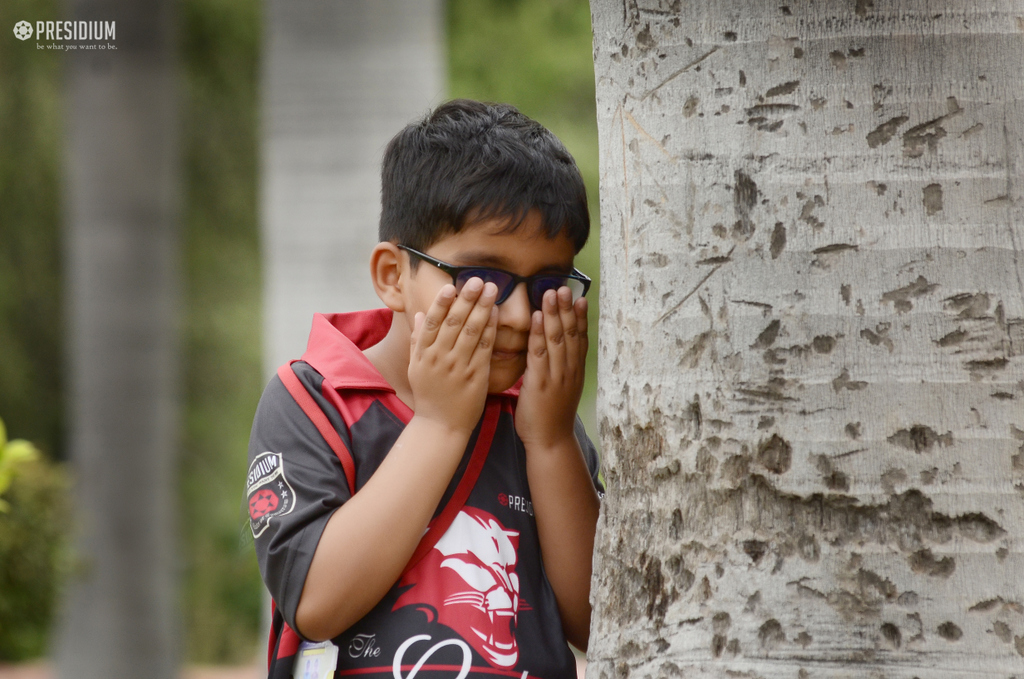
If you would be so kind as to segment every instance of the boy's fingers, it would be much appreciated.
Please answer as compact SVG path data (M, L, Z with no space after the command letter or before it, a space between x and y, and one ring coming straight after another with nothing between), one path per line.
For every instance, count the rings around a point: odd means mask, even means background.
M581 335L586 336L588 329L588 303L586 298L581 297L574 302L574 309L577 319L577 327Z
M421 327L415 330L418 334L417 341L421 347L427 347L434 343L452 304L456 297L454 285L449 284L442 287L424 316Z
M475 304L471 309L456 339L453 349L457 352L463 352L468 356L472 355L481 341L485 331L491 319L491 314L497 294L497 287L492 283L487 283L483 287Z
M568 361L573 362L578 355L580 334L575 310L573 305L572 294L568 287L563 286L557 290L557 306L564 334L566 356Z
M530 331L528 341L528 358L527 371L535 374L539 377L548 375L549 357L544 330L543 311L537 310L532 313Z
M579 332L580 351L579 360L581 365L584 365L589 346L588 327L588 304L585 298L580 298L573 304L577 319L577 328Z
M477 345L471 361L478 366L489 366L490 359L494 344L496 333L498 314L498 307L493 305L490 308L490 313L484 330Z
M556 383L560 382L563 376L566 357L566 339L558 306L557 294L553 291L547 291L543 299L543 321L545 338L549 357L549 371L552 378Z
M481 293L484 286L482 280L478 278L471 278L462 288L452 303L437 336L436 343L441 350L451 350L455 345L465 324Z

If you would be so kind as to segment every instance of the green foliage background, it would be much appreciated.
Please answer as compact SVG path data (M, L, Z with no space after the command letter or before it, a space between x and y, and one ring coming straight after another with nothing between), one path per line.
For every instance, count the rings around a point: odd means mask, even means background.
M248 0L183 0L179 7L182 72L182 128L184 261L184 427L180 459L179 510L183 560L183 607L187 660L203 663L247 662L253 657L262 604L262 590L242 503L248 437L256 404L263 387L261 355L261 287L258 229L258 69L262 28L259 3Z
M19 465L10 488L4 497L10 509L0 514L0 638L0 660L23 660L41 655L46 652L52 612L58 600L62 578L69 566L64 537L70 514L69 479L61 467L41 459Z
M252 0L180 0L178 8L181 55L184 293L183 307L184 395L179 487L183 611L187 660L200 663L250 662L264 642L257 639L262 605L261 587L244 519L241 497L251 416L262 388L258 212L259 58L262 29L261 4ZM61 140L61 54L41 52L9 35L17 20L65 20L65 6L55 0L4 0L0 5L0 183L0 411L12 438L29 438L51 458L63 459L63 323L60 270ZM555 131L576 158L587 182L594 230L577 265L597 280L597 149L589 7L586 0L449 0L446 17L450 95L509 102ZM582 410L592 433L598 288L592 288L590 372ZM36 507L46 528L38 528L40 544L54 544L68 520L55 509ZM16 652L0 644L0 661L39 654L44 646L43 636ZM30 586L0 587L0 611L6 599L30 594ZM57 482L39 481L46 492L66 495ZM56 592L53 577L39 590ZM43 628L51 610L41 609Z
M7 422L9 437L29 439L50 456L61 456L62 418L62 316L59 272L60 166L61 115L60 108L61 62L54 54L37 53L33 40L23 42L14 38L12 31L17 20L54 17L62 8L58 0L3 0L0 4L0 27L4 27L0 44L0 416Z
M50 459L62 455L62 318L59 270L60 168L60 60L39 55L34 44L28 45L6 33L0 43L0 418L6 419L8 437L32 440ZM64 538L70 515L67 478L62 469L43 460L19 467L4 498L10 510L0 514L0 661L32 658L46 651L52 613L58 599L64 555ZM6 0L0 4L0 25L11 31L17 21L37 16L52 16L60 9L56 0Z

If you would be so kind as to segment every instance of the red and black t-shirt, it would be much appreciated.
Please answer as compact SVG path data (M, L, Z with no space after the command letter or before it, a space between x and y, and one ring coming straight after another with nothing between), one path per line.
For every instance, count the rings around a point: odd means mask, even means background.
M517 387L489 397L484 414L439 505L431 527L402 577L371 612L332 641L339 647L337 676L380 676L455 677L529 676L544 679L575 677L575 662L564 638L554 594L544 574L526 471L525 450L513 427ZM315 317L306 354L271 380L256 411L249 448L248 509L261 573L275 603L269 660L271 679L289 678L300 639L294 631L294 616L312 558L327 520L376 470L413 414L361 351L382 339L390 327L391 312L387 309ZM597 453L577 419L576 433L599 491Z

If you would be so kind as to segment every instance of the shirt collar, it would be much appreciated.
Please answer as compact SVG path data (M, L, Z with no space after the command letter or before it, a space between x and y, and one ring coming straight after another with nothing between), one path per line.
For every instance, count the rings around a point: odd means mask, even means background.
M390 329L394 313L389 308L354 312L314 315L306 352L302 358L329 381L335 389L359 389L380 390L394 393L394 389L362 352L381 341ZM506 396L518 397L522 382L521 377L512 387L501 393Z

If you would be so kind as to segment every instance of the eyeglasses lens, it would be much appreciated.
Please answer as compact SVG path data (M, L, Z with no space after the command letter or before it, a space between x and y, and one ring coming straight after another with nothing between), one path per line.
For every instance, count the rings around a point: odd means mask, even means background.
M515 281L508 275L500 271L489 269L467 269L459 272L455 283L457 292L460 292L466 283L472 278L480 278L484 283L491 282L497 287L497 298L496 302L499 304L505 301L514 289L515 285Z
M462 288L470 279L475 277L479 278L485 283L489 282L494 283L497 288L497 305L505 302L515 289L517 281L506 273L497 270L483 269L466 269L459 272L455 283L457 292L461 292ZM544 295L547 290L556 290L563 286L569 287L572 293L574 301L583 295L584 285L581 281L564 276L538 276L528 280L528 292L531 303L537 309L541 309Z
M542 308L544 294L549 290L557 290L564 286L569 288L572 294L573 302L583 294L583 286L582 282L572 278L560 276L550 276L533 279L530 291L530 299L535 308L539 309Z

